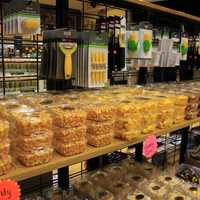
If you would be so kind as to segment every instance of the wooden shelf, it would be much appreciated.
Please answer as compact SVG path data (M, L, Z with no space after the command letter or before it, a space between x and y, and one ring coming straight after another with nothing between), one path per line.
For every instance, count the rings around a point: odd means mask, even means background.
M156 10L161 12L173 15L187 19L198 22L200 22L200 17L194 16L181 11L179 11L172 9L162 6L158 5L157 4L148 2L144 0L145 1L141 0L126 0L126 2L132 3L136 5L142 6L147 8L150 9Z
M3 176L0 177L0 180L5 179L12 179L16 181L20 181L36 176L52 171L56 169L75 164L93 158L125 148L141 142L146 138L146 135L132 141L128 142L115 139L113 140L112 144L104 147L98 148L93 147L88 145L86 150L85 152L78 155L73 156L69 157L64 157L58 154L59 153L54 153L52 161L46 164L40 165L41 166L32 167L28 168L21 165L18 161L14 161L13 168L7 175ZM154 133L156 136L160 136L186 127L191 126L198 125L200 121L200 118L196 118L198 119L183 122L168 129L159 130Z

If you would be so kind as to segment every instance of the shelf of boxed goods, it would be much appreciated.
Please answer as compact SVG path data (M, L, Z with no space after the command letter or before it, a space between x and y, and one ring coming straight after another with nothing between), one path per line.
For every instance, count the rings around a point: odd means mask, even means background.
M21 165L18 161L14 161L12 170L7 174L3 176L0 177L0 180L5 179L11 179L16 181L20 181L28 179L32 177L40 175L61 168L75 164L79 163L82 161L89 160L89 159L104 155L105 154L113 152L133 145L136 144L143 142L147 135L143 135L139 138L135 139L132 141L123 141L116 139L113 140L112 144L108 145L108 146L96 148L88 145L87 148L84 153L77 155L69 157L64 157L55 152L53 156L53 158L49 163L33 167L25 167ZM166 129L159 129L153 133L157 136L159 136L164 135L175 131L183 129L187 127L192 127L199 126L200 122L200 118L197 118L197 119L185 121L170 128Z

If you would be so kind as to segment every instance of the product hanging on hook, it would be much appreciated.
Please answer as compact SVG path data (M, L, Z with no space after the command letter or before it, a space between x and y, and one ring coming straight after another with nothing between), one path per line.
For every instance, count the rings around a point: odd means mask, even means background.
M75 43L59 43L59 47L62 53L63 53L65 57L64 66L64 71L65 79L67 80L71 79L72 75L72 54L74 54L77 49L77 44Z

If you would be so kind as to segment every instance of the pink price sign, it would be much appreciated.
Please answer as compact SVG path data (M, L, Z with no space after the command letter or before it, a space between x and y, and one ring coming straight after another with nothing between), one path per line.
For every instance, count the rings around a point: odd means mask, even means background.
M150 135L152 136L148 136L145 140L143 144L143 155L147 158L151 158L157 151L158 146L157 141L157 139L155 135Z

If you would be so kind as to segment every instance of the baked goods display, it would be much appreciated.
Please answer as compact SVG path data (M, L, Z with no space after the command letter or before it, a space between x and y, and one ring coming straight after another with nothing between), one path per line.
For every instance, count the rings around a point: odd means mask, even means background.
M67 94L61 94L45 93L37 95L22 95L15 98L8 97L0 100L0 116L9 121L9 126L4 123L0 123L0 138L1 142L0 151L1 149L0 158L5 157L9 151L10 143L7 136L10 135L11 143L11 148L16 151L15 156L21 160L27 167L36 164L46 162L52 157L53 148L62 155L67 156L71 156L83 152L86 148L86 144L98 147L106 146L112 143L114 137L124 140L131 141L160 129L168 128L175 124L187 119L195 118L200 112L200 91L198 83L185 85L183 84L166 84L152 85L149 87L116 87L98 90L86 91L71 91ZM147 170L143 177L147 177L152 172ZM28 159L31 159L31 163L28 163ZM45 155L49 159L44 159Z
M87 199L104 200L114 200L114 198L113 194L109 191L102 188L98 186L97 185L94 189L93 184L93 183L89 181L85 180L81 180L81 181L74 184L74 188L76 192L77 191L78 194Z
M99 200L97 193L102 193L105 198L102 199L105 200L109 199L121 200L162 200L160 199L167 200L171 199L176 200L180 199L187 200L192 200L190 199L199 200L200 198L199 194L200 188L196 185L191 185L181 181L181 179L176 178L167 174L159 176L158 175L161 171L157 170L157 176L153 173L146 173L145 169L154 167L148 163L141 164L134 162L130 159L126 159L120 163L113 165L107 166L100 171L90 173L82 178L76 180L73 185L74 189L74 196L79 196L90 199ZM130 172L129 169L133 169ZM135 166L131 168L130 166Z
M154 84L156 85L151 85L151 89L158 90L169 94L175 96L174 101L175 99L176 113L177 118L176 122L180 121L182 120L180 116L183 116L183 113L185 113L185 119L189 120L194 119L199 115L200 96L199 93L200 92L199 88L199 84L197 81L196 83L178 84L164 84L160 85ZM185 110L181 109L185 106Z

